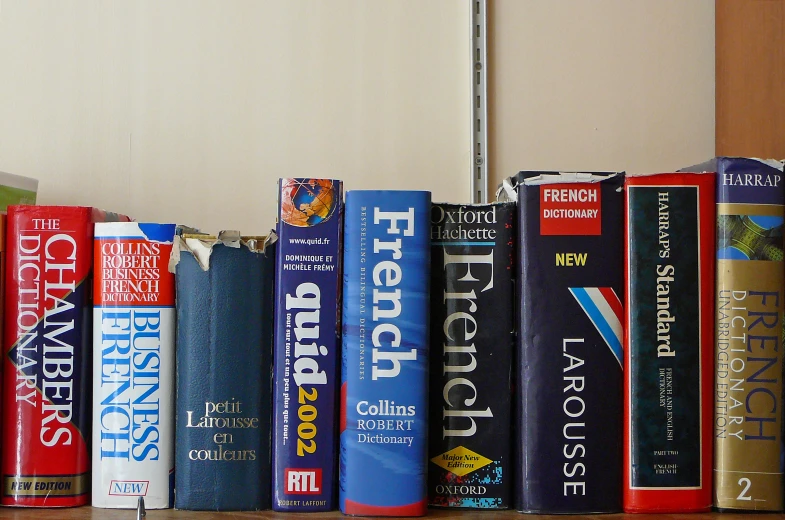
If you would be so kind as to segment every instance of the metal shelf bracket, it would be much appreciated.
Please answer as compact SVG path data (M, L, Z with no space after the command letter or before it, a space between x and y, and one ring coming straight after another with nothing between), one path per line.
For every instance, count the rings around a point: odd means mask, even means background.
M472 201L476 203L488 203L488 168L487 145L487 52L487 33L486 0L471 0L472 67L472 76L471 80L472 90L472 127L471 179Z

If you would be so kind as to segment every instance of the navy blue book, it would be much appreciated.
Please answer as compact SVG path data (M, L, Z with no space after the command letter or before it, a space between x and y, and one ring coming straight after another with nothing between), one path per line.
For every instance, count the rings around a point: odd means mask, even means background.
M343 208L341 181L326 179L281 179L279 187L279 214L276 270L273 437L273 510L300 512L328 511L335 509L337 465L337 433L340 344L340 305Z
M527 172L518 187L520 243L519 281L520 325L517 349L516 378L519 394L516 412L516 440L517 464L515 508L526 513L608 513L622 510L622 377L623 191L623 174L562 174Z
M509 508L512 488L511 425L512 390L511 385L512 356L514 347L514 302L516 206L514 202L487 204L433 204L431 219L432 273L431 280L431 353L428 493L430 506L463 508L502 509Z
M420 191L350 191L346 195L343 303L343 333L339 483L339 505L343 514L381 516L420 516L426 514L427 502L426 482L427 460L430 230L431 193Z
M270 466L271 372L274 252L271 238L243 238L231 232L222 232L217 238L199 234L185 234L175 237L173 260L179 259L176 269L177 346L175 453L175 508L191 510L257 510L270 508Z

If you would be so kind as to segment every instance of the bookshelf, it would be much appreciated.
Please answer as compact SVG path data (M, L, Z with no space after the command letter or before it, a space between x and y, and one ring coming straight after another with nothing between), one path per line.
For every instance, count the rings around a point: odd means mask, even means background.
M0 520L13 519L60 519L64 520L91 519L103 519L110 520L135 518L135 512L131 510L113 510L82 507L78 508L52 509L0 508ZM255 512L227 512L221 513L166 510L148 510L147 518L153 520L172 520L189 519L218 520L241 519L289 519L300 518L306 515L275 513L269 511ZM660 519L729 520L745 519L751 516L746 514L726 514L709 513L688 515L680 514L650 515L570 515L574 519L624 519L637 520ZM536 520L541 519L555 519L564 520L564 515L520 515L514 511L488 512L441 510L431 510L426 518L480 518L495 519L528 518ZM311 519L323 519L346 518L338 512L308 514ZM775 520L785 520L785 514L769 514L764 518ZM781 17L782 5L771 2L771 8ZM732 8L735 4L729 0L717 4L727 9ZM755 129L743 126L736 128L748 135ZM775 124L782 124L783 118L771 118L767 119ZM758 67L758 70L775 71L783 69ZM718 107L718 120L727 113ZM783 136L782 132L769 132L769 134ZM782 155L779 152L757 155ZM748 100L752 98L738 96L738 99ZM718 11L725 12L722 7L718 7ZM782 53L774 55L781 59ZM726 19L734 20L729 14ZM749 54L739 53L746 58ZM22 85L28 82L17 82ZM102 188L99 183L96 189ZM721 121L732 119L728 117Z

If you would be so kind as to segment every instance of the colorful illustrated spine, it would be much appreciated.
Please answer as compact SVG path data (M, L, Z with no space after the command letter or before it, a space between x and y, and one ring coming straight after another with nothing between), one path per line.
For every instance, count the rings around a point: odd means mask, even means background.
M0 211L6 212L8 207L12 205L36 205L38 185L38 180L31 178L3 172L0 172Z
M783 268L783 218L785 214L785 198L782 169L753 159L735 158L717 158L717 283L716 287L715 408L714 506L722 510L779 511L784 508L783 498L782 373L783 365L782 342L785 275Z
M335 509L337 465L337 431L339 383L341 261L343 222L343 198L341 181L324 179L280 179L279 214L276 278L276 312L275 321L273 439L273 510L300 512L329 511Z
M631 177L626 180L626 309L628 326L625 332L625 406L624 509L628 512L692 512L709 510L712 503L712 475L714 388L713 352L714 339L715 173L674 173Z
M343 304L343 338L340 434L339 503L342 513L353 515L396 516L421 516L427 512L427 455L430 234L430 193L419 191L349 191L346 196Z
M428 494L430 505L442 507L501 509L509 507L512 475L511 444L511 372L514 341L514 296L516 207L514 203L469 205L433 204L431 215L431 354Z
M93 239L94 221L128 219L85 207L43 206L10 206L8 214L8 227L5 308L5 348L3 400L3 481L2 504L9 506L61 507L85 505L89 502L90 478L91 373L90 368L92 329L91 277L93 265Z
M516 443L518 477L516 481L516 509L530 513L608 513L621 511L622 419L623 395L622 309L623 285L623 173L571 173L557 174L529 172L518 188L521 259L519 264L520 332L518 336L516 384L520 391L517 410Z
M173 502L174 466L175 293L174 276L167 270L175 229L175 224L134 223L98 223L95 227L94 254L93 369L92 506L108 508L136 508L138 497L143 495L147 509L170 508Z

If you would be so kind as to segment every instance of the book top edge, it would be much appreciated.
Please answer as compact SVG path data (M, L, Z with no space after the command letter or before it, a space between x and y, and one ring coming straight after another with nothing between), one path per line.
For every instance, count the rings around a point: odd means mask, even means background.
M244 247L254 253L266 255L266 249L277 241L277 235L272 229L268 235L260 236L244 236L235 230L224 230L215 235L211 235L203 233L185 233L175 236L171 255L169 261L169 271L175 273L182 251L192 254L197 261L203 271L208 271L210 267L210 257L215 246L221 245L231 248L237 249Z
M333 178L311 177L281 177L278 182L283 182L292 181L300 183L306 183L312 181L317 181L315 182L324 181L330 182L336 184L343 184L343 180Z
M504 200L502 201L491 201L484 203L467 203L445 202L439 202L435 201L431 204L435 206L446 207L454 207L456 208L461 207L478 208L500 206L505 206L514 205L514 201Z
M384 190L362 189L353 189L346 192L348 194L414 194L424 194L431 195L432 192L429 190Z
M102 226L119 225L126 225L131 224L136 225L159 226L179 226L172 222L168 222L164 221L160 222L150 221L135 221L128 221L106 222L102 222L96 223Z
M626 173L623 171L604 171L574 170L521 170L512 177L527 178L543 175L549 175L553 176L575 174L588 174L609 177Z
M12 218L16 217L23 218L81 218L85 217L95 222L129 222L132 220L128 216L120 213L105 210L97 207L89 206L67 205L48 205L26 204L12 204L7 207L7 214Z
M95 228L93 236L95 241L101 241L123 239L136 239L171 244L176 230L176 225L172 223L138 222L97 222Z
M547 174L528 177L522 179L521 185L531 186L551 184L596 183L615 178L621 175L620 173L606 173L574 172L560 172L557 174Z
M737 167L742 165L742 163L747 163L746 166L752 168L762 166L785 172L785 161L774 159L768 159L753 157L729 156L717 156L707 161L680 169L679 172L716 172L723 169L720 164L726 167L730 165Z
M705 174L712 175L717 172L713 170L706 170L704 171L683 171L663 172L659 172L651 173L653 172L639 173L627 173L627 178L637 178L652 177L664 175L703 175Z
M97 208L91 206L69 205L57 205L35 204L13 204L8 206L9 210L13 208L16 212L25 211L48 211L63 210L86 211L91 211Z
M768 166L779 170L785 172L785 161L781 160L772 159L750 158L750 160L756 161L763 164Z
M496 198L498 202L517 202L518 198L517 190L522 186L537 186L555 184L586 184L606 182L615 180L620 184L626 174L622 171L618 172L572 172L550 171L521 171L517 174L504 179L497 189Z
M219 234L220 235L214 235L202 233L185 233L179 236L184 239L195 239L208 242L211 241L218 242L222 242L227 239ZM262 241L267 239L270 235L238 235L240 240L245 242L254 241Z

